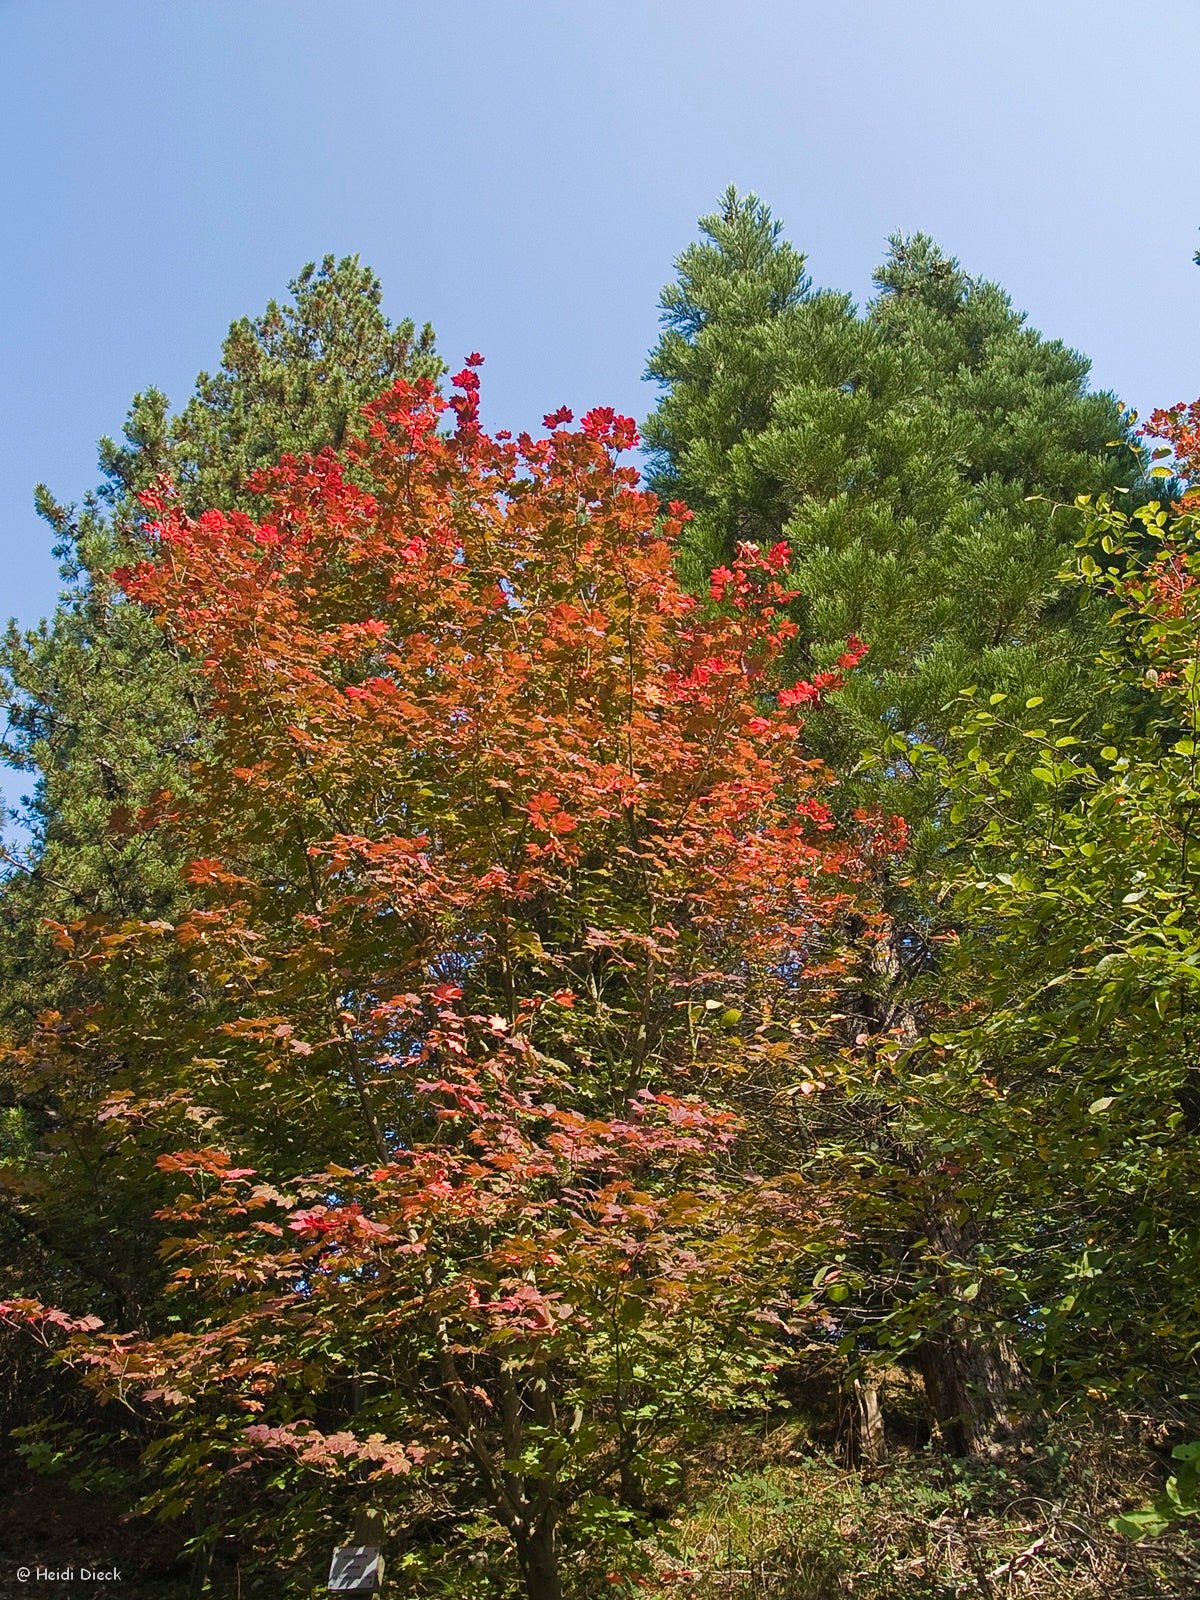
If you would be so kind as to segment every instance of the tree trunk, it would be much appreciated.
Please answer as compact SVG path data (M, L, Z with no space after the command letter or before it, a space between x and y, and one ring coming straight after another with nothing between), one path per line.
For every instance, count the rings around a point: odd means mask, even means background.
M532 1529L520 1531L516 1536L517 1555L523 1578L526 1600L562 1600L563 1593L559 1569L554 1526L543 1523Z
M964 1455L984 1453L1016 1430L1010 1403L1029 1383L1010 1341L1000 1334L986 1334L953 1315L917 1347L916 1360L939 1432L953 1453ZM905 957L906 929L890 918L882 934L867 941L862 984L851 1006L859 1044L876 1033L889 1033L907 1047L917 1044L921 1033L920 1019L908 993L909 974ZM949 1216L933 1195L920 1226L939 1254L961 1261L968 1260L975 1242L971 1227ZM928 1167L920 1148L899 1156L904 1165L915 1175ZM938 1285L939 1295L951 1307L955 1302L956 1286L947 1278ZM985 1308L976 1300L968 1320L978 1323Z
M1002 1338L987 1340L944 1332L928 1337L917 1349L917 1362L939 1431L953 1453L964 1456L986 1454L1019 1430L1011 1407L1017 1391L1024 1386L1022 1372L1010 1345Z
M198 1600L207 1589L213 1561L215 1546L215 1537L207 1526L205 1498L200 1494L192 1504L192 1520L196 1543L188 1584L188 1600Z
M956 1455L984 1454L1019 1430L1014 1407L1029 1380L1010 1341L1000 1332L984 1335L976 1329L964 1329L954 1317L944 1327L926 1337L917 1348L916 1358L931 1409L943 1439ZM959 1260L966 1260L972 1244L966 1228L942 1214L929 1220L929 1238L942 1252ZM944 1279L938 1286L940 1297L953 1304L955 1289ZM976 1301L970 1310L974 1319L987 1310Z
M883 1416L879 1400L879 1391L875 1384L855 1378L852 1384L852 1393L854 1420L853 1433L853 1446L856 1459L863 1465L880 1466L887 1458L887 1447Z

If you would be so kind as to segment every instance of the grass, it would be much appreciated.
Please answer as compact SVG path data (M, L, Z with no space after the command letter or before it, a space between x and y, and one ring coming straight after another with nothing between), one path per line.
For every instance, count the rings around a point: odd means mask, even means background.
M672 1529L677 1552L664 1560L660 1595L702 1600L1006 1600L1176 1600L1200 1593L1200 1543L1184 1535L1137 1546L1108 1529L1108 1517L1142 1498L1158 1482L1159 1463L1125 1419L1112 1419L1108 1427L1088 1433L1057 1427L997 1460L957 1463L929 1447L900 1450L886 1465L861 1472L845 1466L800 1423L784 1423L766 1433L745 1429L732 1433Z

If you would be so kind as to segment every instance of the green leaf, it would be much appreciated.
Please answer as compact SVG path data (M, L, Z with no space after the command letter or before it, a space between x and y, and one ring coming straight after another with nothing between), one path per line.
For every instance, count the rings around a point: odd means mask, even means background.
M1158 1535L1164 1532L1170 1524L1170 1519L1151 1509L1128 1513L1112 1518L1108 1524L1113 1530L1129 1538L1137 1540Z

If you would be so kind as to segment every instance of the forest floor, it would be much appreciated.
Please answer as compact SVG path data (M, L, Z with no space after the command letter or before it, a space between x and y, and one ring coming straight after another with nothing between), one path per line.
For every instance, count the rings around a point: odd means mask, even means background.
M1108 1518L1150 1497L1166 1478L1169 1442L1149 1420L1114 1414L1083 1428L1056 1421L989 1460L957 1461L936 1449L926 1435L915 1390L901 1379L883 1389L890 1430L888 1461L858 1468L843 1460L846 1419L824 1408L806 1411L801 1401L756 1423L732 1423L688 1482L659 1568L675 1576L649 1592L668 1600L1026 1600L1200 1600L1200 1539L1185 1528L1159 1540L1135 1544L1109 1529ZM34 1477L12 1460L0 1466L0 1596L87 1595L94 1600L179 1600L198 1592L179 1528L126 1517L113 1497L71 1486L68 1476ZM235 1561L217 1560L203 1593L216 1599L325 1593L295 1569L237 1571ZM75 1570L72 1580L33 1582L16 1576L20 1567ZM119 1568L117 1581L83 1580L82 1572Z
M775 1415L757 1428L732 1428L688 1489L689 1512L673 1525L679 1552L679 1577L661 1593L701 1600L1102 1600L1200 1600L1200 1539L1185 1527L1162 1539L1135 1543L1110 1529L1109 1518L1150 1499L1169 1472L1166 1431L1151 1421L1117 1413L1084 1426L1052 1421L988 1459L956 1460L937 1449L927 1436L915 1391L901 1379L884 1388L885 1407L901 1424L882 1465L854 1468L843 1460L846 1418Z

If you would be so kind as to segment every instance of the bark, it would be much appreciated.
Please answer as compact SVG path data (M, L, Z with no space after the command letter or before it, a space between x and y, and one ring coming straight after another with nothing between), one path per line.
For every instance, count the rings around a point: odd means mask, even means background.
M917 1350L917 1361L930 1405L943 1439L954 1454L966 1456L988 1453L1020 1431L1013 1405L1026 1382L1010 1345L1002 1338L987 1340L941 1332L926 1339Z
M852 1385L852 1397L854 1413L853 1444L856 1459L863 1465L880 1466L887 1458L887 1446L884 1421L879 1399L879 1391L875 1384L855 1378Z
M916 1360L938 1429L949 1448L957 1455L985 1454L1020 1431L1022 1392L1028 1388L1028 1378L1011 1343L999 1331L986 1337L976 1329L965 1329L952 1318L945 1327L927 1336L916 1350ZM965 1226L942 1215L928 1219L928 1238L942 1253L965 1260L973 1243ZM955 1291L948 1280L939 1285L940 1296L952 1301ZM973 1318L987 1313L977 1302L970 1308Z
M937 1331L926 1336L916 1351L916 1362L937 1427L948 1447L957 1455L983 1454L1018 1430L1013 1405L1029 1382L1010 1341L1000 1334L985 1335L976 1327L963 1326L966 1319L951 1315ZM866 1035L889 1032L907 1046L915 1045L921 1036L920 1019L909 995L912 958L905 960L906 930L893 919L880 936L868 939L862 984L851 1005L856 1024ZM976 1241L971 1224L953 1220L938 1196L930 1196L920 1228L939 1254L962 1261L968 1259ZM909 1150L898 1157L914 1174L927 1167L923 1150ZM948 1279L938 1286L942 1298L952 1303L957 1289ZM977 1301L971 1308L970 1319L976 1323L986 1308Z
M552 1524L542 1523L532 1529L518 1531L516 1535L517 1556L523 1578L526 1600L562 1600L563 1594L554 1529Z

